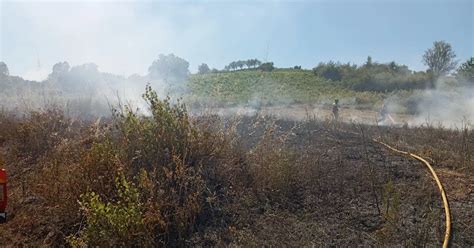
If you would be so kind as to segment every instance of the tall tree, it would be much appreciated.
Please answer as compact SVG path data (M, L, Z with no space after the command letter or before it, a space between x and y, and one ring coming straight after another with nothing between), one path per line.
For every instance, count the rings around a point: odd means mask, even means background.
M230 63L229 66L230 69L235 70L237 67L237 62L234 61Z
M53 66L52 73L47 77L50 79L57 79L61 77L66 74L70 69L70 64L69 66L68 62L58 62Z
M189 62L183 59L172 54L166 55L160 54L157 60L153 61L152 65L148 68L149 74L150 79L162 79L166 81L172 83L185 81L189 75Z
M329 63L319 63L318 67L313 68L313 73L318 76L321 77L334 81L339 81L342 79L343 75L342 67L340 63L336 63L332 61L327 62Z
M237 67L241 69L244 67L245 63L246 62L240 60L235 63L237 63Z
M465 62L461 64L456 73L456 77L457 79L462 81L466 81L474 85L474 57L472 57Z
M434 81L440 77L447 74L456 68L457 62L453 59L455 59L456 55L450 44L444 41L435 41L432 48L426 50L423 56L423 61L426 66L428 66L428 72L430 72L433 77L431 81L431 87L434 87Z
M208 65L204 63L202 63L202 64L198 66L198 73L201 74L205 74L210 72L210 69Z
M370 55L369 57L368 55L367 60L365 64L366 67L370 67L374 64L372 62L372 58Z
M255 65L255 63L254 59L250 59L246 60L245 64L246 64L249 69Z
M261 64L259 67L260 70L265 71L273 71L275 69L274 64L273 62L268 62Z
M9 71L7 66L6 63L2 62L0 62L0 75L4 75L7 76L9 75Z

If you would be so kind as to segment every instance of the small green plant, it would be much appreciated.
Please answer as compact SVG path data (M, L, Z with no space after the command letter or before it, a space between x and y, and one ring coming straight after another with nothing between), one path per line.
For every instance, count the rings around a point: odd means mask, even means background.
M400 216L399 217L400 203L400 192L397 191L396 187L393 182L391 180L385 184L383 188L382 201L382 205L384 210L383 214L385 219L392 222L397 222Z
M382 216L385 222L384 226L379 230L377 232L377 236L380 242L386 245L391 244L397 240L396 238L400 231L401 218L400 207L400 193L397 189L393 182L391 180L383 186L382 193Z
M86 218L86 225L84 229L80 231L78 235L73 235L68 238L69 244L74 247L97 246L124 246L128 247L133 246L146 246L151 244L147 232L143 216L139 190L121 174L116 177L115 183L117 192L117 198L112 200L106 201L94 192L91 192L81 195L80 206Z

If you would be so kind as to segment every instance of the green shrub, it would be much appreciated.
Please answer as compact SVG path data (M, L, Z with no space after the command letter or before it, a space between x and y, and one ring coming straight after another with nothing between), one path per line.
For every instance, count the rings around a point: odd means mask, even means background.
M114 111L117 129L121 133L120 142L125 153L123 158L127 161L131 161L132 165L136 172L141 168L146 168L150 169L152 165L163 164L168 164L171 160L171 154L183 157L189 154L190 144L196 139L197 131L191 125L185 105L179 102L173 105L168 98L161 100L157 96L156 92L152 90L150 86L147 86L145 94L143 96L149 107L148 111L152 116L142 116L134 111L129 107Z
M117 194L117 199L105 200L97 194L93 192L86 193L81 196L80 205L86 219L86 224L83 230L77 235L70 236L68 239L70 245L74 247L97 247L112 246L139 247L152 245L144 222L142 205L140 202L140 195L137 187L127 181L123 174L116 178L115 183Z
M259 66L259 69L263 71L267 71L269 72L274 70L275 69L274 64L273 62L266 62L268 63L264 63Z
M209 176L215 174L217 159L224 146L220 143L221 139L217 133L204 127L198 128L197 124L189 117L185 105L179 102L172 104L169 98L162 100L158 98L157 93L148 86L143 96L148 105L148 115L143 115L136 113L127 107L115 111L114 115L118 133L112 136L118 146L121 161L125 164L125 170L132 176L141 174L141 181L146 182L141 189L146 195L144 202L149 223L155 234L155 242L167 245L184 245L185 238L189 236L196 226L212 220L211 207L207 197L214 195L214 186L219 183L219 179Z

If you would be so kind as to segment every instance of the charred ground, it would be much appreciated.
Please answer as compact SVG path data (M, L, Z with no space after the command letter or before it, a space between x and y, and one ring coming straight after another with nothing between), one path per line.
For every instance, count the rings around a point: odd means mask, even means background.
M369 245L437 246L442 243L444 232L444 214L439 193L427 170L416 161L392 153L371 140L376 137L398 147L427 157L438 172L446 188L451 205L454 223L452 245L462 247L472 246L473 229L474 179L474 135L471 130L449 130L428 126L416 128L397 128L338 123L311 119L300 121L283 120L261 115L226 118L215 116L188 117L184 107L170 105L148 92L152 117L143 117L125 109L115 113L114 118L92 122L68 118L59 110L32 113L24 118L2 112L0 124L1 153L10 176L10 190L9 221L0 228L1 246L76 245L210 246L338 246ZM121 218L127 219L124 233L117 221ZM137 212L123 211L135 207ZM95 202L92 192L100 197ZM110 211L100 211L101 207Z

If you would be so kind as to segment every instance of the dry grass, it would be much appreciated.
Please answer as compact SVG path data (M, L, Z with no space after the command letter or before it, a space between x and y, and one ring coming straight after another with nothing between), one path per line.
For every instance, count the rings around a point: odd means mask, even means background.
M473 135L471 130L446 130L430 127L410 129L381 128L340 124L338 128L361 132L365 135L353 135L341 132L329 122L310 120L303 122L284 121L260 116L231 119L209 115L193 118L188 115L185 106L160 99L149 87L144 96L150 107L148 116L141 115L126 106L117 108L110 119L94 121L72 120L58 110L36 112L20 117L4 112L0 113L0 151L10 175L10 190L9 221L0 228L0 246L66 246L192 246L350 246L355 244L378 246L435 246L441 244L443 233L442 207L435 187L423 168L414 161L392 154L370 141L370 137L383 136L386 141L417 152L432 159L436 167L448 172L443 177L472 187L473 171ZM463 191L458 198L451 198L455 218L454 245L472 246L472 222L468 216L472 215L472 195ZM456 187L453 183L447 182L448 198Z

